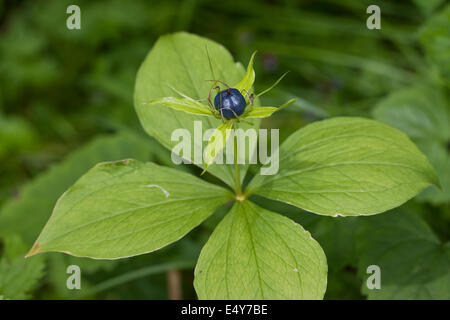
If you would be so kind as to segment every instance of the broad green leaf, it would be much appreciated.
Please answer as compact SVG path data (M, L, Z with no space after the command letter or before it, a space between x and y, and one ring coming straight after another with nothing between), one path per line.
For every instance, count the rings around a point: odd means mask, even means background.
M43 257L33 257L29 259L24 259L24 253L26 246L18 235L4 237L3 245L5 249L3 254L0 258L0 295L5 299L25 299L30 298L31 291L36 285L39 280L44 274L44 267L45 265Z
M201 103L192 99L184 98L168 97L164 97L164 98L153 100L147 104L159 104L164 105L175 110L185 112L185 113L213 117L211 110L208 106L204 105Z
M253 86L253 85L255 78L255 72L253 68L254 58L256 54L256 52L255 51L252 55L250 60L248 64L246 72L242 79L236 84L231 87L238 89L241 92L245 92L245 91L249 92Z
M296 101L296 99L292 99L279 107L272 107L268 106L262 107L250 107L248 113L247 111L244 115L245 118L265 118L270 117L273 113L281 110Z
M322 299L325 292L327 280L327 267L326 258L319 244L298 224L287 218L262 208L250 202L246 201L236 203L232 209L214 231L201 253L195 271L195 278L194 285L199 299Z
M32 285L30 278L38 279L43 273L45 258L39 256L28 259L23 258L44 226L51 214L52 209L59 196L68 188L84 173L97 163L103 161L121 159L131 156L143 160L151 159L151 151L157 153L162 148L150 139L143 139L129 132L123 132L114 135L98 137L66 157L64 161L51 167L48 171L41 174L24 186L17 197L8 201L0 210L0 234L8 239L20 235L24 242L23 247L14 250L17 254L17 258L8 266L8 270L20 270L16 272L7 271L9 287L18 283L22 283L27 286ZM65 268L71 264L77 264L85 273L116 266L115 261L103 261L73 257L56 255L51 258L62 265L58 275L62 275L57 282L52 280L56 274L50 275L46 280L52 282L52 287L63 287L64 294L69 294L65 284L66 275ZM6 251L10 251L11 242L7 241L4 245ZM158 160L164 160L158 156Z
M343 117L315 122L295 132L284 142L280 149L279 171L277 175L256 176L249 186L247 192L286 202L311 212L326 215L367 215L384 212L403 203L431 184L439 183L432 167L426 158L408 138L404 133L377 121L361 118Z
M403 131L416 141L423 140L435 140L444 144L450 140L450 105L443 94L438 89L422 86L418 86L396 91L377 104L373 112L376 119L382 121Z
M450 200L450 155L447 150L447 144L450 140L450 105L445 96L436 88L432 88L420 86L397 91L387 97L378 103L374 110L374 115L376 119L400 129L409 135L418 146L427 156L438 174L443 190L433 187L425 190L419 197L420 200L429 201L435 204L445 203Z
M223 150L226 145L232 129L234 121L227 121L222 124L216 129L215 129L208 142L205 153L206 163L206 167L210 165L219 153Z
M251 199L258 205L268 210L282 214L298 223L311 233L312 237L320 244L327 258L328 268L328 272L340 272L344 267L349 266L356 265L357 261L356 254L356 248L354 239L359 225L360 217L335 217L312 214L294 206L289 205L283 202L270 200L262 197L254 196Z
M447 6L429 19L420 32L420 40L425 49L428 60L437 66L442 74L443 78L448 80L450 76L450 4L447 4Z
M327 275L328 279L327 283L327 287L324 299L361 299L364 297L360 294L361 280L355 271L358 260L357 259L355 238L361 219L360 217L335 217L312 214L293 206L288 205L282 202L269 200L261 197L252 197L252 200L257 201L258 205L271 211L280 213L298 223L311 233L312 237L319 243L323 250L327 259L328 271Z
M216 208L230 198L229 191L205 182L187 173L150 163L143 163L132 159L120 161L100 163L83 176L63 194L56 204L53 213L28 255L49 251L58 251L78 256L107 259L121 258L151 252L178 240L214 212Z
M32 245L50 216L53 207L58 198L83 174L98 162L116 160L131 157L147 162L151 157L152 141L148 139L143 139L131 133L123 132L115 135L98 137L71 154L62 162L51 167L48 171L43 173L24 186L16 198L10 200L0 209L0 234L19 234L28 245Z
M167 84L175 88L192 99L199 100L207 98L213 83L209 81L212 77L209 61L206 49L208 50L215 76L220 80L229 84L237 83L244 73L240 64L235 62L229 52L221 45L207 39L191 34L182 32L160 37L141 66L137 75L134 96L135 107L142 125L148 134L154 137L163 145L170 150L180 142L172 140L172 134L175 129L188 129L191 139L191 152L195 151L195 146L204 150L208 141L202 141L198 133L194 133L194 121L200 121L203 131L216 128L223 122L219 119L188 114L168 108L163 105L156 104L148 105L149 101L173 96L173 91ZM214 164L207 169L229 185L234 185L234 165ZM243 128L255 127L259 125L258 120L252 120L252 125L242 123ZM246 172L246 166L242 166L242 173ZM195 162L193 154L189 162ZM199 167L205 167L203 162ZM181 149L178 155L182 156ZM245 178L243 173L241 179Z
M441 243L427 225L418 215L401 211L396 211L388 214L363 219L363 226L357 239L358 250L360 259L359 264L360 275L364 280L361 288L363 293L368 295L369 299L384 299L388 300L395 299L437 299L450 300L450 243ZM369 275L365 272L370 265L376 265L380 267L381 273L381 288L372 290L367 289L366 281Z

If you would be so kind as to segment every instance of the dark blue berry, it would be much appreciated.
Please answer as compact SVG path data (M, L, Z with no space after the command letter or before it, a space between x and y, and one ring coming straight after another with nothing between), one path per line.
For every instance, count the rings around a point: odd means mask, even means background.
M232 119L237 117L235 116L240 116L244 111L246 106L246 102L244 97L237 89L233 88L228 88L228 89L221 91L215 96L214 101L214 105L216 109L222 114L225 119Z

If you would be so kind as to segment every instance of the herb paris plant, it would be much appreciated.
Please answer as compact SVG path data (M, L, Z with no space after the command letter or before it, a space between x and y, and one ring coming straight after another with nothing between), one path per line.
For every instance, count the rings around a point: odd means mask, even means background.
M281 147L280 171L278 175L268 176L257 175L245 190L240 190L247 165L221 165L206 161L201 166L233 188L234 192L178 170L135 160L125 160L98 164L83 176L70 188L59 199L49 220L28 255L51 251L59 251L74 255L103 259L117 259L154 251L179 239L202 222L226 201L235 200L232 209L220 223L201 252L195 272L195 288L200 299L320 299L324 296L327 280L327 267L326 258L320 245L299 225L287 218L253 204L248 198L254 194L286 202L317 214L337 216L366 215L380 213L400 205L431 184L438 184L437 176L426 158L402 132L380 122L361 118L335 118L314 123L299 130L286 140ZM253 57L245 73L240 64L234 62L228 51L217 43L186 33L178 33L161 37L144 61L137 75L135 91L135 106L144 129L170 150L176 144L171 139L172 130L182 127L194 133L193 120L201 121L205 128L219 130L236 123L237 119L223 120L214 116L209 107L198 102L209 94L210 84L204 80L210 78L209 60L203 49L207 46L220 80L226 83L244 83L245 89L250 93L254 82ZM256 118L271 115L277 108L255 106L244 112L250 122L239 124L245 128L257 128L259 123ZM173 98L173 91L166 83L173 84L184 95ZM250 117L251 112L257 113L258 117Z
M197 100L182 93L169 84L168 86L175 92L179 94L182 98L174 97L165 97L148 102L149 105L163 105L172 109L199 116L204 116L215 117L222 120L222 124L215 129L208 141L204 166L204 173L209 166L226 145L230 135L228 130L237 128L237 123L244 119L261 118L265 118L270 116L275 112L283 109L297 100L293 98L278 108L269 106L264 107L254 106L254 93L250 94L255 78L255 73L252 66L256 52L251 57L245 74L239 82L231 87L221 80L209 80L215 83L210 89L206 99ZM272 89L286 74L285 72L271 87L256 95L256 98ZM212 77L215 78L214 69L207 50L205 52L207 56ZM214 99L214 105L211 101L211 92L215 89L218 91ZM209 106L202 104L199 100L208 100ZM220 86L216 84L225 85L226 89L221 91ZM236 184L236 188L240 190L240 181ZM243 95L247 95L245 99Z

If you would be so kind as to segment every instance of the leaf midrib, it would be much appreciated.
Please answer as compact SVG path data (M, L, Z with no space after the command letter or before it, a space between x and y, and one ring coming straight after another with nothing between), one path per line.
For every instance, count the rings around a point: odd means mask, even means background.
M72 229L57 235L53 238L47 239L47 242L56 240L66 235L76 231L79 229L95 223L109 219L126 213L143 209L146 209L163 204L170 204L178 202L194 200L200 200L204 199L213 200L223 198L218 196L216 197L197 197L183 198L167 201L162 201L143 206L125 210L111 215L101 217L80 225ZM68 211L63 212L66 214Z

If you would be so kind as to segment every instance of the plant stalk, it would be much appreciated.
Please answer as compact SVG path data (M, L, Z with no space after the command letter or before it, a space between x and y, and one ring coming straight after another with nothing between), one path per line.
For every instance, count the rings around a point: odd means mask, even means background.
M233 136L234 152L235 172L235 187L236 197L242 197L242 190L240 178L240 167L237 160L238 159L237 154L237 138L234 134ZM237 128L237 123L235 122L233 127L235 131Z

